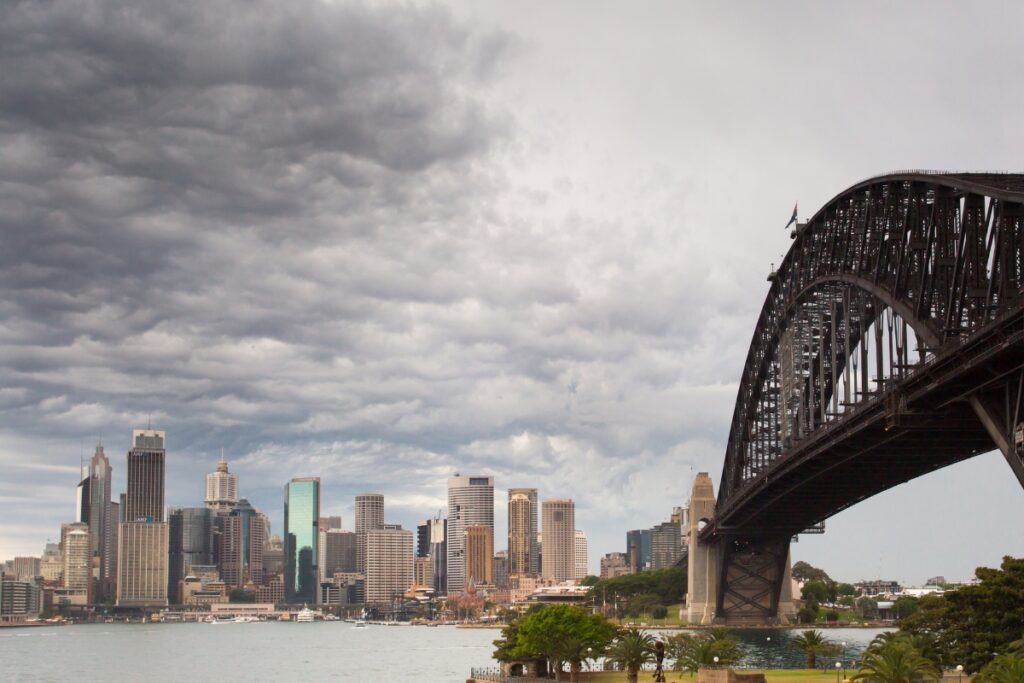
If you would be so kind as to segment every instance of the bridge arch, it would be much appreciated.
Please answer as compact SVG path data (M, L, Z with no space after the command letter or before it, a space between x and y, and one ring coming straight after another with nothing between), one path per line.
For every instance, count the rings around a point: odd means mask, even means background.
M1012 438L1021 422L1024 402L1024 174L899 172L865 180L843 190L791 233L793 243L778 269L769 274L770 288L759 315L740 380L714 516L698 538L719 548L716 619L740 622L777 616L790 536L880 491L935 469L998 447L1024 487L1024 461Z

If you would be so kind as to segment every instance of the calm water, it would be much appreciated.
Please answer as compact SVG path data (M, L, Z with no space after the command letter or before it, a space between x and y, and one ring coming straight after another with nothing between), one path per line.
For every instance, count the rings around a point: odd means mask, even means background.
M269 622L246 624L222 624L90 625L0 630L0 681L123 681L145 679L149 681L261 680L430 682L464 682L472 666L491 666L492 641L500 635L498 630L457 629L452 627L371 626L359 629L345 622L322 622L307 624ZM797 631L751 630L735 632L749 652L744 666L803 667L803 657L788 647L788 640ZM831 640L848 643L846 659L854 659L878 630L834 629L826 631ZM832 659L818 666L835 666Z

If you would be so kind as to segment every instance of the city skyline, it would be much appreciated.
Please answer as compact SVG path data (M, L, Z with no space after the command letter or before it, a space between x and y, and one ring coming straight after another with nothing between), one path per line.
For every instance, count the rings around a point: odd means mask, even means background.
M5 5L0 30L0 57L10 78L0 81L0 225L5 247L0 253L0 376L0 500L5 514L0 556L35 555L73 513L66 494L98 437L113 456L114 491L124 490L124 433L150 420L170 434L165 503L201 506L202 480L224 450L244 495L282 530L280 487L293 476L322 476L325 513L351 518L351 499L360 491L385 493L389 518L409 528L445 505L445 479L457 472L488 472L496 478L496 539L504 538L504 487L527 486L574 501L588 531L591 569L604 551L621 550L623 531L651 527L684 501L696 471L720 477L740 372L773 266L792 243L783 227L798 199L802 219L861 178L900 168L1014 170L1020 167L1019 97L1019 65L1006 57L1020 8L931 7L924 26L917 6L886 7L886 24L865 7L789 4L598 6L484 3L266 6L186 1L175 8L145 0L129 15L106 0L88 0L89 12L62 3ZM793 555L849 580L882 575L917 584L936 572L960 579L1006 555L1024 555L1024 496L991 452L873 497L828 520L825 536L800 538ZM73 70L83 59L102 68Z

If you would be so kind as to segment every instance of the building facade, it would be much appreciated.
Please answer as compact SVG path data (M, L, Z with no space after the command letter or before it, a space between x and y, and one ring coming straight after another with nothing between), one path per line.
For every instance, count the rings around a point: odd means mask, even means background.
M213 510L226 512L231 510L238 502L238 484L237 475L229 472L228 463L222 458L217 464L214 472L207 474L206 479L206 487L204 500L206 507Z
M165 522L124 522L119 527L118 556L117 606L148 607L166 606L168 602L168 578L169 528Z
M575 507L572 499L554 499L544 501L542 507L542 527L543 549L542 576L547 579L561 582L575 579Z
M671 567L681 560L684 546L682 535L682 528L678 522L670 521L654 526L650 531L650 546L651 550L650 561L651 570L663 569Z
M626 541L626 554L629 560L632 573L637 573L650 569L651 563L651 529L628 530Z
M493 577L493 527L475 526L465 526L464 535L465 579L466 586L487 585L492 585Z
M214 510L205 507L172 508L168 515L169 538L168 599L171 604L181 604L180 582L191 573L191 566L204 566L214 564Z
M468 584L466 571L465 540L467 526L485 527L491 529L493 545L494 511L494 478L490 476L462 476L457 474L448 479L447 571L447 594L464 592Z
M589 575L588 546L588 541L586 533L580 530L575 530L575 540L574 538L575 580L581 580Z
M324 548L323 554L324 562L322 573L322 580L332 580L335 573L341 572L348 573L358 572L357 557L357 538L355 532L345 531L339 528L333 528L322 533L321 538Z
M430 547L429 556L431 560L431 565L433 581L433 587L436 595L445 595L447 590L447 519L438 517L429 520L430 534Z
M284 568L285 600L290 603L313 603L316 597L318 581L318 569L316 564L318 556L318 522L320 515L320 479L314 478L294 478L285 486L284 529Z
M365 601L369 604L390 604L393 600L398 599L413 585L414 545L414 535L412 531L394 527L388 528L366 530L366 572L364 578Z
M132 447L127 454L127 486L124 496L123 521L119 526L118 536L116 601L119 606L165 606L168 600L169 568L169 528L164 518L165 444L165 432L146 428L132 431Z
M362 493L355 496L355 508L354 523L357 536L357 564L359 572L365 573L366 532L384 527L384 495L376 493Z
M538 507L537 488L513 488L508 490L508 574L529 575L538 575L540 570L539 555L539 546L537 541L538 527Z
M610 552L600 559L600 579L613 578L619 576L628 575L633 573L632 567L630 566L628 557L624 553L618 552Z

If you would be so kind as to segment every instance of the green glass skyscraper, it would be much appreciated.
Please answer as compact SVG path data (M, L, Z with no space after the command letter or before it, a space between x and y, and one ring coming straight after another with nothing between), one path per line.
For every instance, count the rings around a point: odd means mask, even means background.
M313 603L317 592L318 522L320 514L320 482L318 477L292 479L285 487L284 529L285 598L288 603Z

